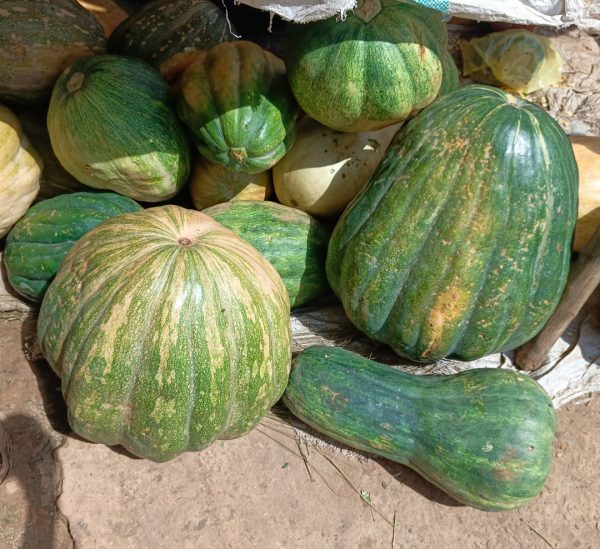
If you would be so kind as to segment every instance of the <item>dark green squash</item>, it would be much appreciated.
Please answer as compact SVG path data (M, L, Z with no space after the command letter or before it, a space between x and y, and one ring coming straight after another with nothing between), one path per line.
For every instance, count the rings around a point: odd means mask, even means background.
M330 232L324 225L305 212L276 203L265 201L246 201L236 200L206 208L203 212L240 236L254 247L270 262L280 275L286 287L292 307L298 307L312 301L329 290L325 272L325 260Z
M78 58L103 52L105 47L105 37L101 27L94 17L74 0L1 0L0 5L0 102L6 101L21 104L41 103L47 99L57 78L68 65Z
M235 29L228 24L224 11L210 0L156 0L147 4L117 27L110 36L107 48L110 53L133 56L145 60L158 69L168 82L174 81L190 62L197 57L200 51L206 50L221 42L235 40Z
M578 172L570 141L555 120L539 107L494 88L470 85L441 98L408 123L395 138L370 182L344 213L333 232L327 256L327 277L351 321L371 338L388 344L398 353L419 361L431 361L451 355L466 361L499 351L513 349L538 334L558 303L568 276L573 231L576 219Z
M188 178L190 167L190 152L186 134L173 109L171 92L157 71L144 61L127 57L111 55L100 55L80 59L74 63L61 75L54 88L48 112L48 128L53 149L62 166L79 181L94 188L111 190L140 201L157 202L171 198L176 195Z
M7 236L4 258L9 282L16 292L34 301L41 301L48 287L55 275L64 257L72 247L81 237L106 219L123 213L137 211L142 209L135 201L115 193L98 193L79 192L63 195L42 201L31 207L12 229Z
M233 439L250 431L282 394L287 382L291 359L290 308L286 290L277 272L254 248L207 215L171 205L113 216L83 236L67 255L43 300L38 319L38 338L42 352L60 379L72 430L88 439L108 445L120 444L134 454L156 461L166 461L185 451L199 451L218 439Z
M402 121L432 102L438 95L442 79L442 56L446 52L447 32L440 13L422 6L393 0L361 0L356 9L348 12L344 20L334 17L312 23L289 25L287 32L285 63L292 91L303 110L319 122L335 130L359 132L375 130Z
M527 376L503 369L474 369L451 375L411 375L339 348L314 346L305 350L295 358L283 401L293 414L320 432L352 447L374 453L408 466L462 503L488 511L513 509L527 503L539 494L550 470L555 423L555 413L549 397L539 384Z
M458 68L451 54L447 50L441 57L443 72L442 80L440 88L439 96L442 96L457 90L460 86L460 76Z
M187 67L182 76L179 88L179 114L195 136L197 147L201 154L211 161L225 166L231 171L251 173L258 173L270 168L281 159L292 144L298 107L290 91L282 61L256 44L246 41L221 43L202 54Z

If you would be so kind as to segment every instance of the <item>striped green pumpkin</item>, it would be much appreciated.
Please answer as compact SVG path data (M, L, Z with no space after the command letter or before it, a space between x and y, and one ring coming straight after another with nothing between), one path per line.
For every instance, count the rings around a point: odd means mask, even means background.
M105 38L102 28L93 16L74 0L0 0L0 100L21 104L41 103L46 101L57 78L68 65L78 58L103 52L105 47Z
M54 88L48 113L48 126L52 147L62 166L79 181L91 187L111 190L140 201L155 202L172 198L181 188L188 178L190 167L190 150L183 128L172 109L170 90L157 71L141 60L113 55L85 57L74 63L61 75Z
M290 25L287 30L285 63L292 91L303 110L319 122L336 130L358 132L371 131L402 121L432 102L438 95L442 79L442 57L446 50L447 31L439 12L418 5L392 0L361 0L356 8L342 21L334 17L313 23Z
M179 111L181 117L195 136L196 144L201 154L211 161L226 166L229 170L237 172L258 173L270 168L281 159L292 144L298 107L289 89L283 61L252 42L239 41L220 44L201 54L183 73L179 89L180 96Z
M224 11L210 0L155 0L142 7L138 12L132 15L118 26L111 35L107 47L109 52L143 59L153 65L169 82L174 81L185 68L200 52L224 41L235 40L235 29L229 26Z
M142 208L135 201L115 193L97 193L80 192L62 195L42 201L31 207L12 229L7 237L4 258L9 282L14 290L25 297L40 302L64 257L77 240L93 228L110 217L128 212L138 211Z
M170 205L112 217L85 235L69 252L43 300L38 322L38 337L41 350L56 373L62 378L62 389L68 408L69 423L75 432L88 439L110 445L121 444L132 453L161 463L187 450L202 450L217 439L237 438L252 429L279 398L287 383L291 357L291 342L288 295L278 274L256 250L230 231L202 213Z
M389 344L397 352L418 361L429 361L451 356L467 360L519 346L537 334L557 306L567 279L577 207L578 172L571 144L559 124L541 108L492 87L470 85L439 99L407 124L395 138L370 182L344 213L333 232L327 256L327 277L353 323L371 338Z
M457 90L460 86L460 73L452 56L447 50L441 57L443 72L442 80L440 88L439 96L442 96Z
M325 261L330 232L324 225L305 212L269 201L251 201L235 200L207 208L202 211L240 236L254 247L270 262L280 275L286 287L292 307L298 307L314 300L330 289L325 274Z

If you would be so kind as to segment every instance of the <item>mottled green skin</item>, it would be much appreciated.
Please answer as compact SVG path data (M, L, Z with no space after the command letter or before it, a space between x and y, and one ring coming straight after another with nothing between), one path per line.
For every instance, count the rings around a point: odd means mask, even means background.
M174 206L163 206L113 217L86 234L69 252L44 298L38 320L38 339L44 356L62 380L62 391L68 407L69 423L75 432L90 440L110 445L121 444L133 454L161 463L185 451L203 449L217 439L238 437L252 429L282 394L287 382L291 360L290 307L286 290L276 271L253 247L203 213Z
M195 52L208 49L221 42L235 40L235 29L229 27L224 12L210 0L156 0L144 6L136 13L121 23L111 34L107 47L109 52L141 58L150 63L170 79L178 74L186 65L186 59L191 59Z
M91 13L86 10L74 0L1 0L0 5L0 101L21 104L32 104L46 101L56 80L64 69L72 62L81 56L102 53L105 47L105 38L102 28Z
M38 152L44 162L40 182L40 190L35 200L42 201L63 194L92 190L78 181L62 167L52 148L46 122L46 112L39 112L29 110L20 114L19 118L25 134Z
M555 413L549 397L539 384L527 376L503 369L474 369L451 375L411 375L339 348L315 346L305 350L295 358L283 401L293 414L317 430L352 447L371 452L408 466L460 502L487 511L509 510L525 504L539 494L550 470L555 423Z
M446 51L441 58L443 71L442 80L439 93L439 97L457 90L460 86L460 74L452 55Z
M4 257L9 282L16 292L34 301L41 301L50 283L54 277L64 257L78 239L106 219L123 213L138 211L142 209L135 201L115 193L96 193L80 192L58 196L38 203L30 208L25 215L15 225L7 236Z
M439 12L419 6L388 0L381 0L382 11L377 12L378 0L366 0L363 8L349 12L343 22L335 17L307 24L290 25L287 30L285 63L291 88L302 109L319 122L336 130L358 132L375 130L402 121L432 102L438 94L442 79L441 56L446 51L447 31Z
M81 182L91 187L111 190L140 201L155 202L174 197L187 180L190 168L190 150L184 130L172 108L170 90L157 71L143 61L122 56L102 55L79 59L64 72L56 83L51 99L47 121L52 147L62 166Z
M200 153L213 162L225 165L230 170L236 172L258 173L267 170L283 157L293 143L295 122L299 110L289 88L283 62L275 56L253 43L245 41L221 43L203 53L186 69L181 78L179 108L179 114L195 136L196 144Z
M324 225L305 212L276 203L265 201L238 201L225 202L202 211L240 236L254 247L270 262L280 275L286 287L292 307L297 307L314 300L329 290L325 269L325 262L327 247L331 233Z
M576 223L578 174L571 144L559 125L543 109L493 88L470 85L440 99L404 126L395 138L370 182L343 214L333 232L328 251L326 276L353 323L371 338L387 343L398 353L419 361L430 361L450 356L469 361L494 352L515 348L537 334L557 306L568 277L573 229Z

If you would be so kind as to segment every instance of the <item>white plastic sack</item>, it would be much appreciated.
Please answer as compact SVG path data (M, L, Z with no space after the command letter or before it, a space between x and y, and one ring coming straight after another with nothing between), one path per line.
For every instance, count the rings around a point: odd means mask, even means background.
M560 27L574 24L585 30L600 32L600 0L413 0L418 3L437 9L448 15L483 21L497 21L524 24L542 25ZM277 14L286 19L298 22L307 22L327 18L337 14L342 15L356 6L357 0L240 0L242 3Z

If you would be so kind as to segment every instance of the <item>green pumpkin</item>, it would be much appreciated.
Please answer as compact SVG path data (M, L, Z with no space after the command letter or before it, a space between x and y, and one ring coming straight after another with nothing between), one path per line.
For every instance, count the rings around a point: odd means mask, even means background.
M460 502L487 511L509 510L524 505L539 494L550 471L555 424L555 413L549 397L539 384L527 376L503 369L474 369L451 375L411 375L339 348L314 346L305 350L295 358L283 401L293 414L320 432L351 447L370 452L408 466Z
M46 112L27 111L20 114L19 119L25 133L43 160L43 167L40 180L40 188L35 200L38 201L45 200L63 194L92 190L76 180L73 176L62 167L52 148L46 122Z
M175 80L190 62L197 57L198 53L224 41L235 40L235 29L229 27L224 11L210 0L156 0L144 6L118 26L111 35L107 46L110 53L126 55L143 59L153 65L169 82Z
M54 88L48 113L48 128L53 149L62 166L79 181L91 187L111 190L140 201L155 202L172 198L181 188L188 178L190 167L190 151L184 131L172 108L170 90L156 70L141 60L113 55L85 57L74 63L61 75Z
M64 69L78 57L102 53L105 47L105 37L101 27L94 17L74 0L1 0L0 5L0 100L21 104L40 103L47 99L56 80Z
M247 201L237 200L216 205L202 211L240 236L254 247L270 262L280 275L286 287L292 307L298 307L314 300L329 290L325 272L325 259L330 235L330 231L322 224L305 212L276 203L265 201Z
M452 56L449 52L445 52L441 59L443 70L443 75L439 95L442 96L457 90L460 86L460 76L459 71Z
M447 32L440 13L421 6L392 0L361 0L356 8L342 21L334 17L313 23L292 25L287 29L285 62L292 91L303 110L316 120L333 129L350 132L361 132L375 130L404 120L431 103L438 95L442 80L442 57L446 50Z
M40 301L57 271L64 257L78 239L105 220L116 215L140 210L141 206L129 198L113 193L96 193L78 192L59 196L42 201L31 207L12 229L7 237L4 258L9 282L13 289L23 296L35 301Z
M38 321L38 338L43 354L62 381L62 391L67 404L69 422L74 431L85 438L109 445L121 444L132 453L161 463L185 451L206 449L214 440L239 437L253 428L280 397L286 385L291 361L291 342L288 295L277 272L255 249L205 214L170 205L112 217L82 237L68 253L43 300Z
M578 172L570 141L555 120L542 109L493 87L468 86L439 99L402 128L388 149L385 158L364 190L345 211L333 232L328 251L327 274L331 287L341 300L351 321L370 338L389 344L397 353L418 361L431 361L449 356L469 361L497 351L513 349L535 336L545 324L561 297L568 275L573 231L576 220Z
M181 78L179 109L180 115L195 136L197 146L201 154L211 161L225 166L233 172L259 173L270 168L281 159L292 144L298 108L289 89L282 61L256 44L245 41L221 43L203 53L187 67Z

